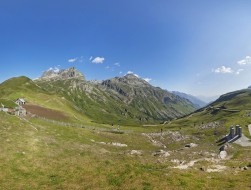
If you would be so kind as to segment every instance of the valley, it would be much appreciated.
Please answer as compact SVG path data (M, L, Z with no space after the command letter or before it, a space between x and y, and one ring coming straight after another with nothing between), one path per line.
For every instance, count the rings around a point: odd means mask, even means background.
M250 146L242 146L236 143L226 143L224 152L219 150L221 146L216 142L228 134L230 125L241 125L244 136L250 141L251 136L249 127L251 123L250 111L251 101L251 89L246 89L229 93L224 95L206 107L195 110L195 106L189 101L156 87L152 86L137 77L131 75L98 82L86 81L81 73L72 68L64 71L59 74L45 72L42 78L33 81L26 77L10 79L0 84L0 101L7 106L14 109L17 105L13 102L19 98L23 98L26 102L23 106L27 112L27 116L21 117L0 111L0 137L1 141L0 156L0 189L250 189L251 167L251 155Z

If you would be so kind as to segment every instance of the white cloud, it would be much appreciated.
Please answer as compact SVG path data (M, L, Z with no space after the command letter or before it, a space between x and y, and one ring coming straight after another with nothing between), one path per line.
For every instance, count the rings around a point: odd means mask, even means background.
M238 69L236 72L237 76L238 75L243 71L245 70L243 69Z
M145 82L149 82L153 79L149 78L143 78L143 80L147 81Z
M235 72L229 67L222 66L218 68L212 71L216 73L221 73L225 74L229 73L228 74Z
M92 56L89 58L90 62L93 58L93 56Z
M97 64L102 64L104 62L105 58L103 57L97 57L93 59L92 62L92 63Z
M119 74L122 74L124 72L120 71Z
M246 56L245 59L241 60L237 62L239 65L244 65L251 64L251 57L250 56Z
M47 70L48 71L52 71L56 73L57 73L61 70L57 67L54 67L53 69L52 67Z
M69 64L70 63L73 63L77 61L79 59L77 57L75 58L68 59Z
M127 74L131 74L139 78L140 78L139 75L138 75L131 71L128 71Z
M105 69L109 69L110 67L111 66L106 66Z
M120 63L119 62L115 62L117 63L114 63L114 65L120 67Z

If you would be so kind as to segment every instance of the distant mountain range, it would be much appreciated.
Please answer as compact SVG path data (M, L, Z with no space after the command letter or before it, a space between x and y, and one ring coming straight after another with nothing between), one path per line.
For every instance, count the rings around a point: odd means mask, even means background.
M136 125L140 123L146 123L161 122L184 116L193 112L198 114L202 110L207 110L215 112L215 108L221 108L225 110L230 109L230 111L233 109L241 110L250 108L250 95L251 93L250 88L225 94L209 105L205 107L206 103L194 96L179 92L169 92L158 87L153 86L144 80L133 74L129 74L122 76L100 81L90 81L86 80L83 74L74 68L70 68L56 72L52 70L44 72L40 79L32 80L24 76L20 77L11 78L0 84L0 99L3 104L7 105L7 100L11 100L8 104L19 98L25 98L28 104L40 106L36 109L49 109L55 111L51 113L57 114L66 120L78 122L79 118L83 118L87 121L106 124L117 123L132 125ZM199 108L204 106L204 108L197 110Z
M183 98L187 99L193 103L198 108L205 107L203 106L207 105L207 103L192 95L176 91L173 91L171 92Z
M111 79L100 81L87 81L82 73L74 68L70 68L56 72L52 70L44 72L40 78L33 81L26 77L12 78L0 84L0 97L7 97L13 99L21 97L27 99L29 103L34 104L52 109L59 110L59 106L61 112L66 112L69 114L73 114L72 109L76 115L80 113L95 122L102 123L109 123L118 122L122 124L133 124L143 122L160 122L186 115L196 110L197 106L185 98L183 98L158 87L154 87L144 80L132 74L128 74L122 77L116 77Z

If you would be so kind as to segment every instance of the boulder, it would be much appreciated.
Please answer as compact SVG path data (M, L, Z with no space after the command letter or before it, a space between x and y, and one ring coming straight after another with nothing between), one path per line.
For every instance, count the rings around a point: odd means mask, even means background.
M185 147L190 148L195 147L199 146L198 145L194 143L189 143L191 144L186 144Z
M220 159L225 159L227 156L227 152L225 151L221 151L219 155Z
M162 157L166 157L170 156L170 153L166 151L162 150L161 150L154 152L153 155L156 156Z
M142 151L140 150L131 150L130 155L142 155Z

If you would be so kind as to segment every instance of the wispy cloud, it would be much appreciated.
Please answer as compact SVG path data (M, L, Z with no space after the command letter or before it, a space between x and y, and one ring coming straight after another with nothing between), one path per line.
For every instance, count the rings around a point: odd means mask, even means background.
M243 71L245 70L243 69L238 69L235 74L238 75Z
M110 69L110 66L106 66L105 69Z
M123 74L122 70L121 72L120 70L119 74Z
M213 72L218 73L226 74L230 74L234 72L232 68L223 66L222 66L218 68L213 70Z
M136 74L132 71L128 71L127 74L131 74L139 78L140 78L139 75Z
M143 78L143 80L147 81L145 82L149 82L153 79L149 78Z
M78 57L69 59L68 60L69 63L73 63L77 61L78 59Z
M238 61L237 64L242 65L244 65L251 64L251 57L250 56L246 56L245 59Z
M57 73L61 70L57 67L52 67L47 70L48 71L52 71L56 73Z
M103 57L98 57L94 58L91 62L95 64L102 64L104 62L105 58Z
M93 58L93 56L92 56L89 58L90 62Z
M120 63L119 62L115 62L117 63L114 63L114 65L120 67Z

